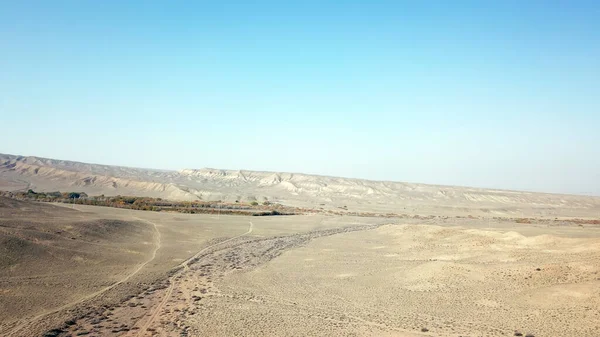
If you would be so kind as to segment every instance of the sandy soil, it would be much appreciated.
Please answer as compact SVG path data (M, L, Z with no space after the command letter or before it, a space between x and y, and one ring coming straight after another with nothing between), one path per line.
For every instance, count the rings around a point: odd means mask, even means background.
M242 335L265 336L332 335L365 336L511 336L519 333L537 336L598 336L600 317L596 309L600 306L600 230L593 228L549 228L531 226L510 228L511 224L497 224L498 228L476 228L446 223L442 226L429 224L351 225L336 229L323 229L272 238L255 238L247 231L244 236L212 247L199 256L199 260L174 275L160 286L116 307L80 321L69 330L73 334L83 331L105 335L110 333L131 336L229 336Z
M0 204L0 304L4 308L0 312L0 323L20 318L25 313L38 315L48 313L64 305L81 300L83 296L97 292L111 284L127 279L138 270L131 271L132 266L142 266L150 260L157 247L159 238L157 230L137 221L123 221L98 217L92 214L83 214L75 210L60 208L48 205L21 202L3 199Z
M316 239L306 246L288 251L279 258L246 273L235 273L217 285L224 296L210 296L204 304L211 310L204 310L189 322L196 334L231 335L248 332L253 335L278 334L277 326L283 327L286 335L397 335L418 334L437 336L512 336L516 332L538 336L600 336L600 231L576 229L554 231L548 228L528 228L526 236L518 232L521 228L506 230L428 225L386 225L373 230L348 233Z
M600 332L600 230L597 226L550 226L546 224L520 224L477 219L438 218L429 220L360 218L313 215L307 216L257 217L166 214L77 205L76 209L27 203L0 208L1 239L10 240L17 236L27 243L53 250L48 253L24 246L23 250L4 250L0 276L2 313L0 335L5 336L155 336L489 336L531 335L536 336L599 336ZM61 227L70 234L49 234ZM87 264L71 256L83 256ZM59 250L69 252L57 256Z

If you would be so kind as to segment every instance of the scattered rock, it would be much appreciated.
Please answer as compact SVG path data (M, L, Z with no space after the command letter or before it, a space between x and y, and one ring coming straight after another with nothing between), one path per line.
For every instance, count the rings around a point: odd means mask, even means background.
M47 337L57 337L63 332L65 332L61 329L53 329L48 331L42 336Z

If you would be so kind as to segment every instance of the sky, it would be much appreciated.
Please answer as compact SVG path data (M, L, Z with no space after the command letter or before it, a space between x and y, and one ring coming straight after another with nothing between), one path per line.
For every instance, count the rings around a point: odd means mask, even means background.
M361 1L1 1L0 10L0 152L106 164L162 169L213 168L297 172L371 179L565 193L600 195L600 3L591 1Z

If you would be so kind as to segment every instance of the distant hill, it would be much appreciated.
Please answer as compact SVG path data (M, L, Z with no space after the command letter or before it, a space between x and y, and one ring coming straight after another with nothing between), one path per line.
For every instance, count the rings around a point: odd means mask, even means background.
M453 214L536 216L600 216L600 197L594 197L472 188L346 178L290 173L211 169L185 169L178 171L156 170L92 164L61 160L0 154L0 190L71 191L84 192L90 195L126 195L145 196L176 200L222 200L232 202L237 201L273 201L287 205L331 209L347 208L349 212L356 211L389 212L416 214Z

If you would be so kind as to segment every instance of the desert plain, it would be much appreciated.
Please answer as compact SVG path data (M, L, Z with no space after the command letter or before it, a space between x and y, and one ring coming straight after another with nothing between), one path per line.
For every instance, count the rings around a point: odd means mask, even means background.
M300 188L287 195L281 189L277 197L280 201L302 199L304 208L315 202L317 212L283 216L255 216L169 213L80 205L56 204L0 198L0 336L455 336L600 336L600 206L599 198L478 190L479 195L496 195L495 199L456 196L465 190L415 185L410 190L421 195L385 203L385 194L360 199L349 192L322 191L313 198ZM35 175L29 166L21 172L5 164L4 186L51 184L56 181ZM242 190L244 185L224 174L223 191ZM438 190L437 199L427 198L428 189ZM379 216L387 206L397 215ZM370 217L354 210L371 210ZM343 205L340 213L326 211ZM255 193L269 194L253 186ZM49 190L67 187L49 186ZM79 167L76 176L84 175Z

